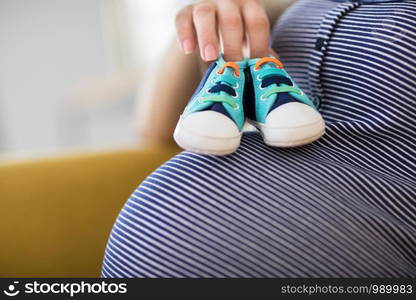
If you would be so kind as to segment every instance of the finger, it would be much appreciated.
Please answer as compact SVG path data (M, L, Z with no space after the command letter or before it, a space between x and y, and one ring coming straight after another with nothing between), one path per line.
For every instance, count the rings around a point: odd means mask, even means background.
M190 54L195 50L196 44L195 35L192 16L193 8L191 4L182 9L176 16L176 20L175 20L178 39L181 47L185 54Z
M217 33L216 32L216 22L215 7L212 3L205 2L194 5L193 14L193 21L197 36L198 43L200 48L200 52L201 58L205 61L210 61L215 60L218 56L219 49Z
M260 2L249 1L242 7L243 18L247 34L249 49L250 47L250 57L254 58L267 56L269 47L270 26L269 21L263 7Z
M242 49L243 45L244 30L243 29L243 23L240 10L238 6L231 1L220 1L218 8L218 15L219 29L222 39L224 56L225 60L238 61L242 59L243 57Z
M269 48L268 50L268 54L277 58L279 58L278 54L273 50L275 49Z

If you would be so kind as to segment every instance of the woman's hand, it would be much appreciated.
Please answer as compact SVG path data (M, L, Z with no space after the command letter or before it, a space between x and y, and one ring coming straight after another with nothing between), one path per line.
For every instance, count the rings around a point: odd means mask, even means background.
M270 25L262 1L258 0L202 0L195 4L187 6L178 12L176 19L177 34L182 50L187 54L192 53L198 44L200 51L200 56L205 61L211 61L217 58L219 51L219 37L217 33L219 31L222 39L224 56L226 60L236 61L243 59L243 44L246 39L250 50L250 57L262 57L268 55L269 51L269 45Z

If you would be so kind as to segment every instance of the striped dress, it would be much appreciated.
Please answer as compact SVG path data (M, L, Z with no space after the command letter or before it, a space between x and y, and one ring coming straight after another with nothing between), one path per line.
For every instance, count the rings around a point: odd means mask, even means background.
M416 277L416 1L369 1L300 0L287 10L273 28L273 46L292 76L317 104L327 123L327 134L315 143L298 148L276 149L265 146L258 133L246 133L236 154L225 157L215 157L183 152L162 165L139 186L127 201L115 223L105 253L102 271L103 277Z

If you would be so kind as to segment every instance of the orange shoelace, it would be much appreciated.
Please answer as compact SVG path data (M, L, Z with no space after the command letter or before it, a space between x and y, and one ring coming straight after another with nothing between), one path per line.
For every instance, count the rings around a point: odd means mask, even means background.
M276 64L279 69L283 69L284 68L283 63L279 60L275 58L271 57L264 57L257 62L255 66L255 70L257 70L265 63L271 62L275 64Z
M219 74L223 74L224 70L226 67L230 67L234 69L234 73L236 77L240 77L240 71L239 67L236 63L232 62L226 62L218 71L217 73Z

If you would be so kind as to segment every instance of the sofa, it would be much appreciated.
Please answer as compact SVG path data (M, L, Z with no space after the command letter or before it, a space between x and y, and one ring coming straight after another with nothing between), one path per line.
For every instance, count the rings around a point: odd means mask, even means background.
M134 188L153 170L180 150L172 145L162 148L132 149L84 154L68 155L50 158L22 160L0 160L0 277L99 277L106 243L114 221L127 198Z

